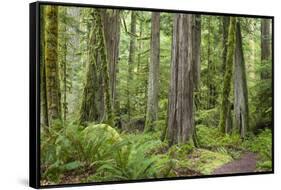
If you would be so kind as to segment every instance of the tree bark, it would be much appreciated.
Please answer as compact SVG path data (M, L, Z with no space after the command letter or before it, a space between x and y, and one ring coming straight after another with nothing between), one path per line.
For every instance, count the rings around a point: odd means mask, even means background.
M107 53L107 57L109 65L108 64L109 70L109 74L110 94L113 108L114 108L116 97L116 78L118 63L119 50L120 32L120 18L119 13L120 15L120 10L107 10L103 12L102 20L104 24L103 25L104 34Z
M236 41L235 56L234 77L234 102L235 122L235 127L236 131L239 131L241 138L245 138L249 123L248 102L248 96L247 83L245 65L243 50L242 43L242 38L240 26L240 23L238 22L236 27Z
M113 126L113 116L110 95L109 78L107 57L106 52L105 41L103 29L103 24L101 18L101 14L100 10L95 9L92 13L93 22L89 45L89 51L88 55L89 63L87 74L87 78L86 83L84 88L83 97L82 103L80 111L80 122L82 123L94 121L101 122L105 122Z
M193 63L194 69L193 67L194 78L193 76L194 82L194 86L195 90L198 90L199 86L200 78L200 69L201 61L200 63L201 45L201 15L194 15L193 17L194 23L193 21L192 37L193 43L192 41L193 49Z
M172 53L171 76L170 83L168 117L168 123L167 138L170 145L181 143L185 143L192 138L193 130L193 82L192 47L192 15L184 14L175 14L174 18L173 29L173 42Z
M233 68L233 59L235 47L235 40L236 22L236 18L231 16L230 21L228 36L227 56L225 70L223 85L222 100L221 105L220 120L219 127L222 133L228 132L229 126L228 122L230 115L230 107L229 96L231 88L231 83Z
M58 58L58 6L48 6L45 11L46 15L45 16L46 20L45 27L46 28L44 36L45 36L45 46L44 50L45 58L44 62L45 64L46 86L46 92L48 112L48 125L49 127L53 126L55 120L61 120L61 99L59 75Z
M152 131L155 126L154 127L154 122L157 120L158 104L159 80L159 75L160 43L160 13L158 12L152 12L151 31L151 41L150 50L151 48L150 57L149 71L148 88L148 94L147 105L146 118L145 131Z
M200 77L201 63L200 59L201 55L201 15L194 15L193 18L192 37L192 49L193 67L193 77L194 91L197 92L194 96L193 102L194 100L193 107L193 117L195 117L195 115L196 109L200 109L198 107L199 98L198 94L200 86ZM194 127L193 134L192 138L195 146L197 147L198 146L198 142L196 130L196 127ZM195 122L193 125L195 126Z

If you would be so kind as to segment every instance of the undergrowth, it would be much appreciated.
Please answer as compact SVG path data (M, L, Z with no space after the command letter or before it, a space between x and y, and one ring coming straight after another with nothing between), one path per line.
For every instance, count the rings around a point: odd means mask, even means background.
M267 129L263 131L257 136L249 136L246 140L242 141L237 134L223 135L215 128L200 125L196 126L198 142L199 147L195 147L193 143L180 144L169 147L167 143L161 141L161 134L157 132L147 133L123 133L119 134L115 129L105 124L90 124L86 127L72 124L68 124L63 127L59 125L49 128L42 128L41 133L41 171L42 181L47 184L53 184L64 181L68 172L72 172L79 177L80 182L133 180L138 179L160 178L180 176L197 175L209 175L217 168L239 157L245 151L255 152L260 156L257 165L258 170L271 170L272 166L272 156L271 131Z

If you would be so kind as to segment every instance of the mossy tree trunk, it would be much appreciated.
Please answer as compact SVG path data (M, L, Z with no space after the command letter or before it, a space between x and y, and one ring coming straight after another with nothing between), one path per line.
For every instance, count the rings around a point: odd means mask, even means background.
M58 6L48 6L44 12L46 20L45 27L45 35L44 33L45 39L44 58L46 82L46 93L48 112L48 126L52 126L55 120L61 120L61 99L59 75L58 58Z
M168 120L167 139L170 145L181 143L185 143L191 139L193 132L193 77L192 40L192 15L184 14L175 14L174 18L173 29L172 53L171 74L170 82L169 99L168 116Z
M90 36L88 56L89 62L86 83L84 89L81 107L80 112L80 122L82 123L95 121L98 122L105 122L112 126L113 126L113 116L111 102L109 81L108 64L106 52L104 32L103 29L103 25L101 17L101 11L95 8L92 13L93 22L92 29Z
M60 32L58 35L59 40L58 41L59 50L58 55L59 62L60 68L60 75L62 80L61 85L62 83L62 110L63 122L65 123L68 110L67 99L67 48L67 42L68 38L67 29L67 8L65 7L59 7L58 14L59 12L59 21L60 19L59 25L58 27Z
M43 126L48 126L48 108L47 103L46 84L46 80L45 63L45 55L44 51L45 43L45 32L44 34L45 28L45 21L44 17L45 13L44 14L45 9L43 5L40 9L40 18L41 22L40 33L40 77L41 83L40 88L41 108L41 121L40 121Z
M153 131L155 126L154 123L157 119L158 105L159 81L159 75L160 53L160 13L158 12L152 12L151 25L151 30L150 61L149 67L148 88L148 94L146 116L145 130L146 132Z
M241 138L245 138L246 133L248 129L249 122L248 99L248 94L247 83L245 65L243 50L242 43L242 37L241 33L240 24L241 23L237 22L236 31L236 45L235 52L234 79L234 98L235 126L235 130L239 132L241 137Z
M231 109L229 97L231 89L231 83L233 72L233 62L235 46L235 40L236 22L236 18L231 16L230 21L228 35L227 58L226 61L224 77L223 85L222 98L220 114L220 118L219 127L222 133L227 133L230 127L230 122L227 121L229 121L231 117L231 113L230 109Z

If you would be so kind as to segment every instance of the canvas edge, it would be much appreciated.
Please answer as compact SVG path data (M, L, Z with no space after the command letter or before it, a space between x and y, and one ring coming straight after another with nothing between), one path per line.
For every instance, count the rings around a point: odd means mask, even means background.
M29 22L30 31L29 35L30 41L30 71L29 78L30 76L29 87L29 186L35 188L46 188L69 187L96 185L106 185L115 184L132 183L145 182L178 180L193 179L225 177L246 176L251 175L274 174L274 101L274 16L262 15L239 14L233 13L209 12L182 10L160 9L156 8L138 7L131 7L107 5L84 4L76 3L55 2L45 1L38 1L28 4L30 5ZM204 15L227 16L258 18L266 18L272 20L272 107L273 111L272 116L272 124L273 122L272 131L272 170L263 172L236 173L230 174L208 175L165 178L146 179L122 181L91 182L89 183L63 184L41 186L40 181L40 54L39 56L40 48L40 5L47 5L68 6L79 7L100 8L117 9L141 11L156 11L174 13L199 14Z

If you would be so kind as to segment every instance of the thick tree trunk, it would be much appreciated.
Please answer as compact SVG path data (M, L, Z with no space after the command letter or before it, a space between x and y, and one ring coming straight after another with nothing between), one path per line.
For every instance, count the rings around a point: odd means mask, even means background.
M116 97L116 78L118 63L119 50L120 32L120 16L119 18L120 11L118 10L107 10L103 12L103 18L102 16L103 22L103 27L106 47L107 53L107 57L109 65L109 73L110 93L111 99L113 108L114 108Z
M107 10L103 12L102 17L104 34L107 53L108 66L109 74L110 94L112 110L113 114L119 116L116 118L120 118L118 98L117 97L118 95L116 91L117 81L116 74L117 76L118 70L118 61L119 53L120 31L120 10ZM118 120L117 123L119 123Z
M170 83L168 117L168 124L167 137L170 145L180 143L184 143L191 139L193 132L193 82L192 47L192 15L182 14L175 14L173 26L173 42L172 53L171 76Z
M97 19L93 16L93 21L89 38L88 47L88 65L85 84L82 97L82 102L80 112L80 123L84 124L86 122L90 122L95 121L99 122L103 119L104 115L104 100L103 93L102 76L99 71L101 70L100 56L97 50L96 45L98 44L99 40L97 36Z
M154 122L157 120L158 104L159 81L159 72L160 44L160 13L158 12L152 12L151 31L151 41L150 50L151 48L150 57L149 71L148 88L148 94L147 105L146 118L145 131L152 131L154 126Z
M267 64L267 62L270 58L271 52L270 44L271 46L270 31L270 19L262 19L261 22L261 58L262 64ZM269 74L265 71L261 73L261 79L267 79L269 76Z
M240 25L239 21L237 24L236 33L236 42L235 55L234 76L234 101L235 123L235 129L240 132L240 137L244 138L249 125L248 102L248 96L247 83L245 65L243 52L242 43L242 38L240 26Z
M110 95L109 78L107 57L106 53L105 40L103 30L103 23L102 23L100 10L95 9L92 14L93 20L92 31L90 37L88 58L89 60L86 83L84 89L82 102L80 112L80 122L82 123L94 121L101 122L105 122L113 126L113 116Z
M131 22L130 35L131 33L130 39L129 50L128 67L127 87L127 103L126 108L128 116L128 121L130 121L131 117L131 106L132 108L131 101L130 85L132 78L132 71L135 58L135 53L136 41L135 37L136 31L136 13L133 11L131 11Z
M231 84L233 65L233 59L235 47L235 40L236 22L236 18L231 16L230 21L228 36L227 56L225 70L223 85L222 99L221 106L221 107L219 129L224 133L229 131L226 131L230 128L228 122L230 115L231 111L229 109L231 108L229 100L229 96L231 88Z
M59 76L58 59L58 7L54 6L48 6L45 11L46 15L45 16L46 20L45 27L45 50L44 55L45 53L45 58L44 62L45 64L46 86L46 92L48 112L48 126L52 126L55 120L61 120L61 102L60 97L61 99L60 86Z

